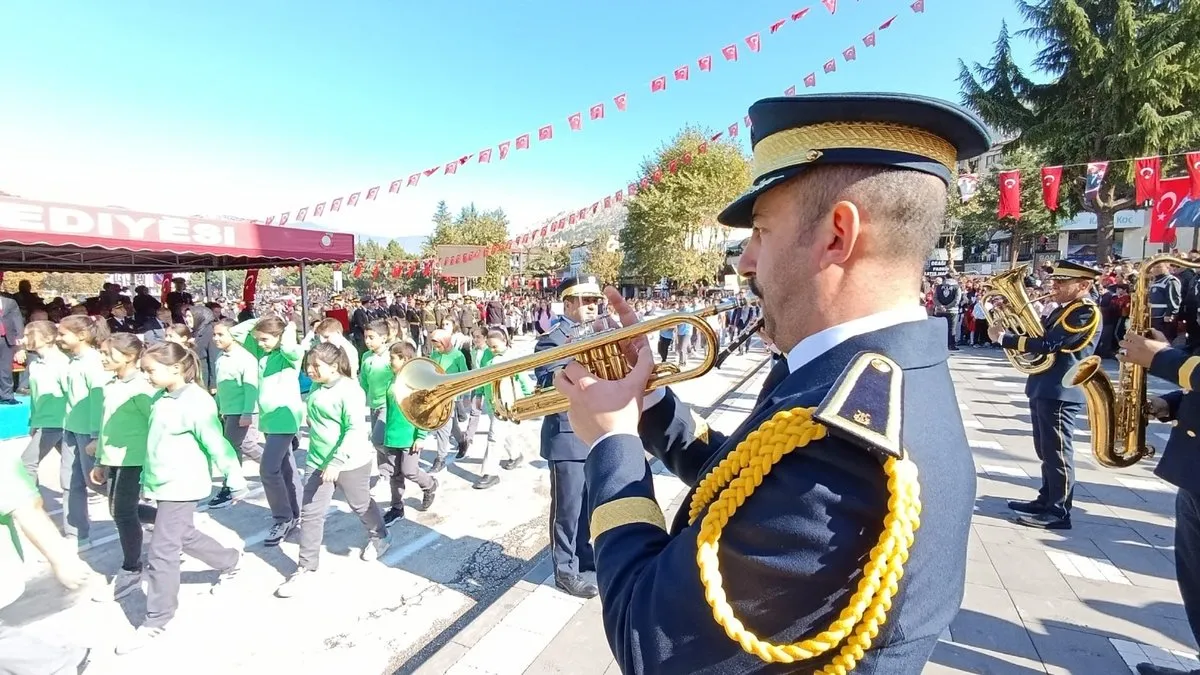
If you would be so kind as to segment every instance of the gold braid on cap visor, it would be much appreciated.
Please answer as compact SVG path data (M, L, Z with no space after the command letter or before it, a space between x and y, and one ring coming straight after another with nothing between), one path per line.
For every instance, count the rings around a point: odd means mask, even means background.
M920 128L897 124L872 122L830 122L784 130L761 139L754 147L753 175L756 180L773 171L814 161L826 150L839 149L867 149L903 152L927 158L945 166L952 176L956 174L957 150L948 140Z

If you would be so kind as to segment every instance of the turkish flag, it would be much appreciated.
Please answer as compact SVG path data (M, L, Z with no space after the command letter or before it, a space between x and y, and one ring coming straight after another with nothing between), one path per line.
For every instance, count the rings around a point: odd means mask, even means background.
M307 206L299 210L297 214L296 220L300 222L304 222L306 218L307 214Z
M856 60L856 49L853 45L843 50L843 56L846 61L852 61Z
M360 261L356 261L353 269L351 273L354 278L358 278L362 276L364 262Z
M578 112L568 117L568 121L570 129L574 131L579 131L582 127L582 114Z
M265 225L269 226L272 225L275 219L275 216L271 216L267 217L265 221Z
M1200 225L1200 202L1195 194L1189 195L1191 181L1190 177L1178 177L1159 181L1160 191L1155 198L1148 240L1151 243L1166 243L1174 240L1174 230L1178 227L1195 227Z
M397 278L401 275L402 271L402 265L399 263L394 263L391 270L391 275L393 278Z
M479 159L478 160L479 163L489 163L492 155L492 148L481 150L478 154Z
M407 181L407 186L414 186L418 185L421 176L420 172L410 175Z
M788 87L785 91L785 96L795 96L797 91L795 85L793 85Z
M343 199L342 196L334 199L331 203L330 210L332 212L336 212L340 211Z
M279 226L285 226L288 221L290 216L290 212L286 212L281 215Z
M598 211L600 206L600 202L594 202L591 208L592 214L596 214Z
M604 208L606 209L611 208L612 204L612 197L610 196L605 196L604 199Z
M877 30L885 30L889 28L893 23L897 17L893 16L884 22L879 26Z
M822 0L822 4L832 13L830 14L836 13L837 5L837 0Z
M378 278L382 270L382 263L377 262L374 267L372 274L372 278Z
M590 109L590 119L593 120L604 119L604 103L599 103L594 105Z
M160 300L162 304L166 304L168 295L172 290L173 273L165 273L162 278L160 292Z
M671 173L677 173L678 164L677 160L669 160L668 167L668 171Z
M745 115L743 120L746 127L748 129L752 128L752 121L749 115Z
M703 142L698 145L697 150L697 154L703 154L707 152L707 142Z
M791 14L791 18L793 21L797 21L803 18L810 11L809 8L805 8Z
M622 202L624 193L624 192L619 190L613 194L613 198L615 202Z
M1009 217L1020 219L1020 172L1016 170L999 172L998 177L998 183L999 195L997 217L1002 218Z
M823 69L825 73L831 73L836 71L836 63L834 59L829 59L824 65Z
M745 41L752 52L759 52L761 47L760 33L755 33L746 37Z
M259 271L258 269L252 269L247 271L244 280L242 292L243 302L248 306L253 304L256 296Z
M390 183L389 188L389 193L398 193L402 187L403 181L401 180L395 180Z
M689 67L685 65L678 68L674 70L674 77L677 82L681 80L685 81L689 79Z
M1200 199L1200 151L1195 152L1190 152L1186 154L1185 159L1187 166L1187 170L1191 180L1191 189L1190 194Z
M316 205L314 209L314 217L319 217L323 215L325 207L325 203L323 202Z
M627 96L624 92L614 97L614 102L619 112L620 111L625 111L627 104Z
M923 13L924 9L924 0L915 0L910 6L914 13Z
M666 89L666 85L667 81L665 76L660 76L652 80L651 85L651 89L652 93L662 91Z
M772 34L776 33L783 25L785 25L786 20L780 20L770 25L769 32Z
M545 141L553 139L553 130L552 125L545 125L539 129L538 133L538 137L539 141Z
M530 139L529 134L523 134L516 139L515 145L517 150L529 149Z
M739 128L738 124L734 123L729 126L728 130L728 134L731 138L733 137L737 137Z
M375 200L381 187L377 186L369 189L366 196L366 200Z
M656 168L652 174L651 178L655 182L661 182L663 174L661 169Z
M738 52L736 44L731 44L722 48L722 53L727 61L738 61Z
M499 151L499 157L501 160L505 159L508 154L510 150L511 144L508 140L504 142L500 143L498 147Z
M865 47L874 47L876 44L876 36L875 32L872 32L867 35L863 37L862 41Z
M569 215L568 220L569 224L573 225L577 222L577 218L576 214L573 213Z
M356 192L351 195L350 196L347 202L348 206L356 206L359 200L360 193Z
M711 55L705 55L698 60L698 66L701 71L706 72L711 71L712 59Z
M455 174L458 166L458 162L450 162L445 165L444 173L447 175Z
M1142 205L1159 195L1159 184L1161 176L1160 169L1161 161L1160 157L1150 157L1135 159L1135 184L1136 204Z
M804 79L804 83L805 87L812 87L816 86L816 82L815 73L809 73Z
M423 173L427 177L431 176L439 170L440 166L437 166L426 169Z
M627 187L628 192L630 196L635 195L638 189L638 183L630 183Z
M1057 210L1058 204L1062 170L1062 166L1050 166L1041 168L1041 177L1043 193L1043 199L1047 209L1051 211Z

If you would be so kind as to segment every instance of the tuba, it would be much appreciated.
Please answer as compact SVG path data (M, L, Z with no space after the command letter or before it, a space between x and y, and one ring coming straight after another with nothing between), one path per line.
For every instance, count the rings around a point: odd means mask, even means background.
M1003 301L1002 306L986 309L989 325L999 325L1008 333L1029 338L1043 337L1044 331L1041 318L1032 308L1033 301L1025 291L1024 280L1029 275L1029 265L1025 265L995 275L987 280L981 299L985 304L990 297L1000 297ZM1054 354L1042 355L1025 354L1014 349L1004 348L1005 355L1015 369L1029 375L1043 373L1054 365Z
M621 348L622 342L687 323L701 335L706 344L705 355L699 366L682 370L674 364L657 364L646 388L646 392L704 375L716 365L720 340L706 318L748 304L753 301L731 299L716 305L692 312L678 312L648 319L626 327L594 333L561 346L473 371L446 375L437 363L427 358L415 358L404 364L396 375L397 399L404 414L416 426L425 430L439 429L450 419L455 399L461 394L490 384L489 402L496 416L503 420L516 422L566 411L570 402L553 387L541 388L526 396L517 398L511 381L521 373L568 359L576 359L597 377L612 380L626 376L631 369Z
M1146 443L1146 430L1148 419L1147 371L1143 366L1120 362L1116 387L1103 369L1100 357L1093 355L1080 360L1064 377L1063 386L1078 386L1083 388L1092 438L1093 454L1101 465L1111 468L1125 468L1155 454L1155 449ZM1147 336L1152 325L1149 303L1149 270L1160 263L1168 263L1179 267L1200 268L1200 263L1166 255L1159 255L1146 260L1140 265L1136 282L1130 294L1128 333Z

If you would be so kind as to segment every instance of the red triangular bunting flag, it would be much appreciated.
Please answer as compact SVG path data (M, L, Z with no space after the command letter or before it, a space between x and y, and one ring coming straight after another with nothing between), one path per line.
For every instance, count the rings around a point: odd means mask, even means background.
M677 81L685 81L689 79L689 67L685 65L678 68L674 70L674 79Z
M459 165L457 161L446 163L444 170L444 174L447 175L455 174Z
M375 200L381 187L377 186L369 189L366 196L366 200Z
M792 85L787 88L784 92L785 96L796 96L796 86Z
M776 33L781 27L785 25L786 20L780 20L770 25L769 32L772 34Z
M590 119L593 120L604 119L604 103L599 103L594 105L590 109Z
M868 47L872 47L876 45L876 37L875 32L872 32L862 38L864 46Z
M856 48L852 45L843 51L843 56L846 61L854 61L856 58Z
M483 150L479 152L479 156L478 163L489 163L492 155L492 149L488 148Z
M747 129L752 129L752 122L751 118L747 113L743 119L744 124Z
M314 217L319 217L323 215L325 207L325 203L324 202L317 204L314 210Z
M613 194L613 198L615 202L622 202L623 198L624 192L620 190Z
M421 174L418 172L410 175L407 181L407 186L414 186L418 185Z
M697 154L703 154L707 152L707 143L703 142L698 145L697 150Z
M265 225L269 226L273 224L275 217L274 215L267 217L265 221Z
M731 44L722 48L722 53L727 61L738 61L738 52L736 44Z
M568 117L569 126L571 130L575 131L579 131L582 127L582 114L578 112Z
M517 150L521 150L528 149L530 144L530 134L523 134L516 139L515 146Z
M676 173L678 168L677 160L670 160L668 166L668 171L671 173Z
M910 6L913 12L918 13L922 13L924 10L924 0L915 0Z
M620 111L625 111L627 103L627 96L624 92L614 97L614 102L619 112Z
M611 208L612 204L612 198L611 196L608 196L604 197L604 208L606 209Z
M804 84L806 88L812 87L816 86L816 80L815 73L809 73L804 79Z
M822 4L833 14L836 13L837 5L837 0L822 0Z
M307 212L307 207L305 207L300 209L297 213L296 221L303 222L306 220Z
M427 169L423 172L426 177L428 177L432 175L438 171L440 167L434 167Z
M344 199L340 197L335 199L331 202L330 211L332 212L336 212L340 211L341 206Z
M356 206L359 200L360 193L356 192L351 195L350 196L347 202L348 206Z
M791 18L793 21L797 21L805 17L810 10L809 8L805 8L791 14Z
M825 73L831 73L836 71L836 63L834 59L831 59L825 63L823 69Z
M885 30L890 27L897 17L893 16L884 22L879 26L877 30Z
M712 59L712 55L705 55L698 60L698 66L701 71L706 72L711 71Z
M499 152L499 156L501 160L505 159L509 153L511 144L508 140L499 144L498 148Z
M389 188L389 193L398 193L402 187L403 181L401 180L395 180L390 183Z
M538 141L547 141L553 139L553 130L552 125L545 125L539 129L538 134Z
M666 85L667 81L665 76L660 76L653 79L651 83L651 89L652 93L662 91L666 89Z
M749 48L753 52L759 52L761 47L760 33L755 33L746 37L745 41Z

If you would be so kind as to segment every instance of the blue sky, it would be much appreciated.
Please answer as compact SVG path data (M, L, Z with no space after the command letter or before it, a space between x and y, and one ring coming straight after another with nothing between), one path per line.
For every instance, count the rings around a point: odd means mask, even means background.
M486 166L473 162L454 176L423 179L420 186L321 222L330 228L381 236L425 235L435 202L444 198L455 209L472 201L482 208L503 207L512 217L514 234L561 210L579 208L624 185L635 176L640 160L687 123L722 129L742 116L753 99L778 95L816 70L820 91L903 91L957 99L957 59L987 60L1002 20L1020 28L1022 20L1009 0L926 0L925 14L912 14L908 0L840 0L833 16L816 0L655 0L566 3L543 0L432 2L385 0L336 3L313 0L212 0L201 3L110 0L102 2L11 3L5 10L5 40L0 43L0 189L28 197L176 213L257 217L291 211L451 161L553 122L555 139ZM863 48L861 38L894 13L900 16L871 49ZM768 25L808 5L810 14L770 36ZM728 64L719 56L722 45L738 42L740 61ZM587 108L598 101L607 103L606 120L588 122ZM577 110L585 114L584 131L570 133L566 117ZM762 52L750 54L742 38L761 31ZM658 75L668 75L668 91L651 95L649 82ZM691 80L675 83L670 73L684 63L691 66ZM628 92L629 110L619 114L610 103L621 92ZM698 73L696 58L714 55L713 72ZM821 64L838 55L838 73L821 75ZM853 43L859 59L847 65L839 55ZM1033 50L1025 45L1017 54L1027 60Z

